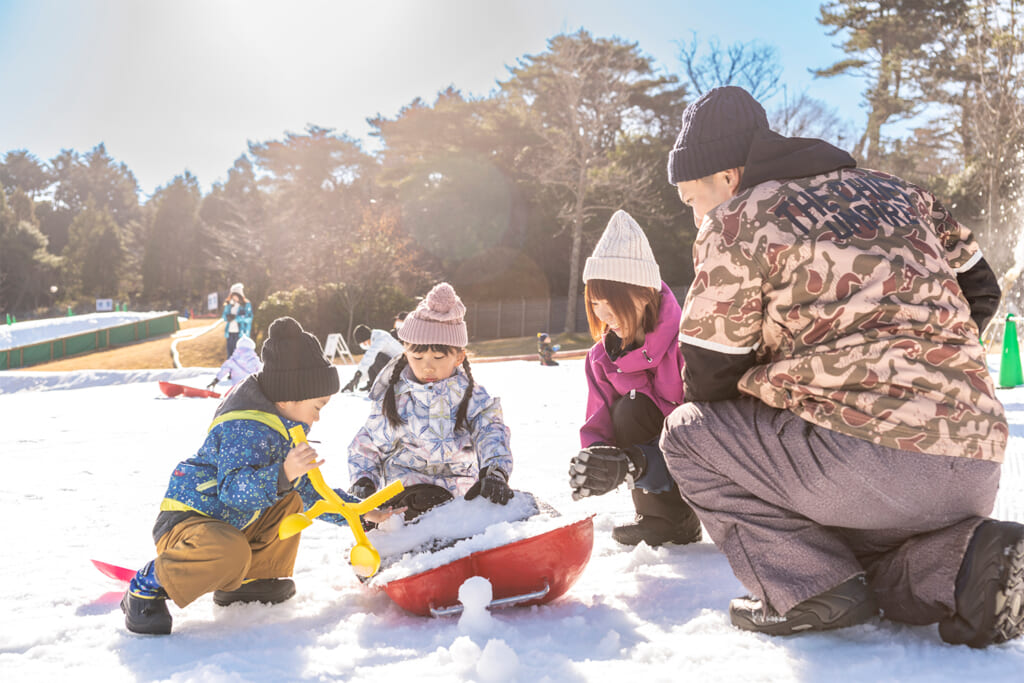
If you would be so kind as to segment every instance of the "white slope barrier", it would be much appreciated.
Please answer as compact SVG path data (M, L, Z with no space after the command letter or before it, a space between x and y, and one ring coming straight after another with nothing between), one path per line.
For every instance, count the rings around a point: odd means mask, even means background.
M0 394L8 394L26 391L47 391L90 388L104 386L137 383L164 381L178 382L183 379L199 376L209 376L212 372L210 368L184 368L182 369L136 370L88 370L55 372L23 370L9 371L0 371Z

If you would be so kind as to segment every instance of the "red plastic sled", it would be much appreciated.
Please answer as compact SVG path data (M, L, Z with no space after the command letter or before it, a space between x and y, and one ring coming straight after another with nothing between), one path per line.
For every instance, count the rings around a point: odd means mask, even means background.
M190 386L163 381L159 381L159 385L162 392L168 397L175 397L181 395L188 397L203 397L220 398L221 394L210 390L198 388Z
M119 581L128 582L135 576L136 571L131 569L96 560L90 560L98 570L108 577Z
M463 607L458 601L458 591L464 580L474 576L483 576L492 584L493 598L490 607L543 604L563 595L576 581L588 562L593 549L593 515L570 525L488 550L480 551L442 566L387 583L380 586L394 602L407 611L424 616L446 616L460 613Z

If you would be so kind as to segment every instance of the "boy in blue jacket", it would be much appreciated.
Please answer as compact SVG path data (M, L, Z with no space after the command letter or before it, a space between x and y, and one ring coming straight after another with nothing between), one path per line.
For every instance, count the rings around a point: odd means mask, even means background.
M182 608L211 590L215 604L228 605L237 602L284 602L296 593L291 576L301 536L280 540L277 529L285 516L307 509L320 498L305 474L323 463L310 443L293 444L287 430L300 424L307 432L340 384L337 371L324 355L318 340L288 316L273 321L262 350L263 370L246 378L218 407L204 443L194 457L179 463L173 472L153 530L158 556L137 572L121 602L127 629L138 634L170 634L172 621L165 602L169 598ZM365 518L381 522L392 513L372 510ZM324 514L318 518L345 525L340 514ZM338 494L351 503L356 499L339 489Z

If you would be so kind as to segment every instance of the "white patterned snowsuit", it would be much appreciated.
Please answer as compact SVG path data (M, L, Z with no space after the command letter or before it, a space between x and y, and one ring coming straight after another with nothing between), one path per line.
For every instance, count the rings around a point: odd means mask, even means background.
M495 465L511 475L510 431L503 421L500 400L492 397L478 383L474 387L468 410L469 432L455 432L455 422L459 404L469 385L469 378L460 367L450 378L427 384L419 384L408 365L404 368L395 386L396 408L404 423L392 426L383 414L382 403L397 359L385 367L370 391L371 413L349 446L349 472L352 483L366 476L379 488L397 478L406 486L427 483L442 487L460 497L475 483L482 468Z

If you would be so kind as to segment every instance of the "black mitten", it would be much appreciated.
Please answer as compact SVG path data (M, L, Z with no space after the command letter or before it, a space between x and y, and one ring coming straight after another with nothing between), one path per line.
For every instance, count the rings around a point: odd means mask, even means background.
M646 459L641 450L635 446L625 449L610 445L595 445L582 450L572 459L569 470L570 484L573 491L572 496L574 500L593 495L602 495L614 489L629 477L634 480L642 476L646 468Z
M340 390L343 392L348 392L353 391L356 387L361 376L361 371L357 371L353 377L348 384L347 384Z
M515 495L507 483L508 476L504 471L495 466L488 466L481 472L478 481L472 485L465 495L465 500L471 500L480 495L496 504L505 505Z
M376 492L377 488L375 484L367 477L363 477L358 480L350 487L349 492L352 495L360 499L364 499Z

